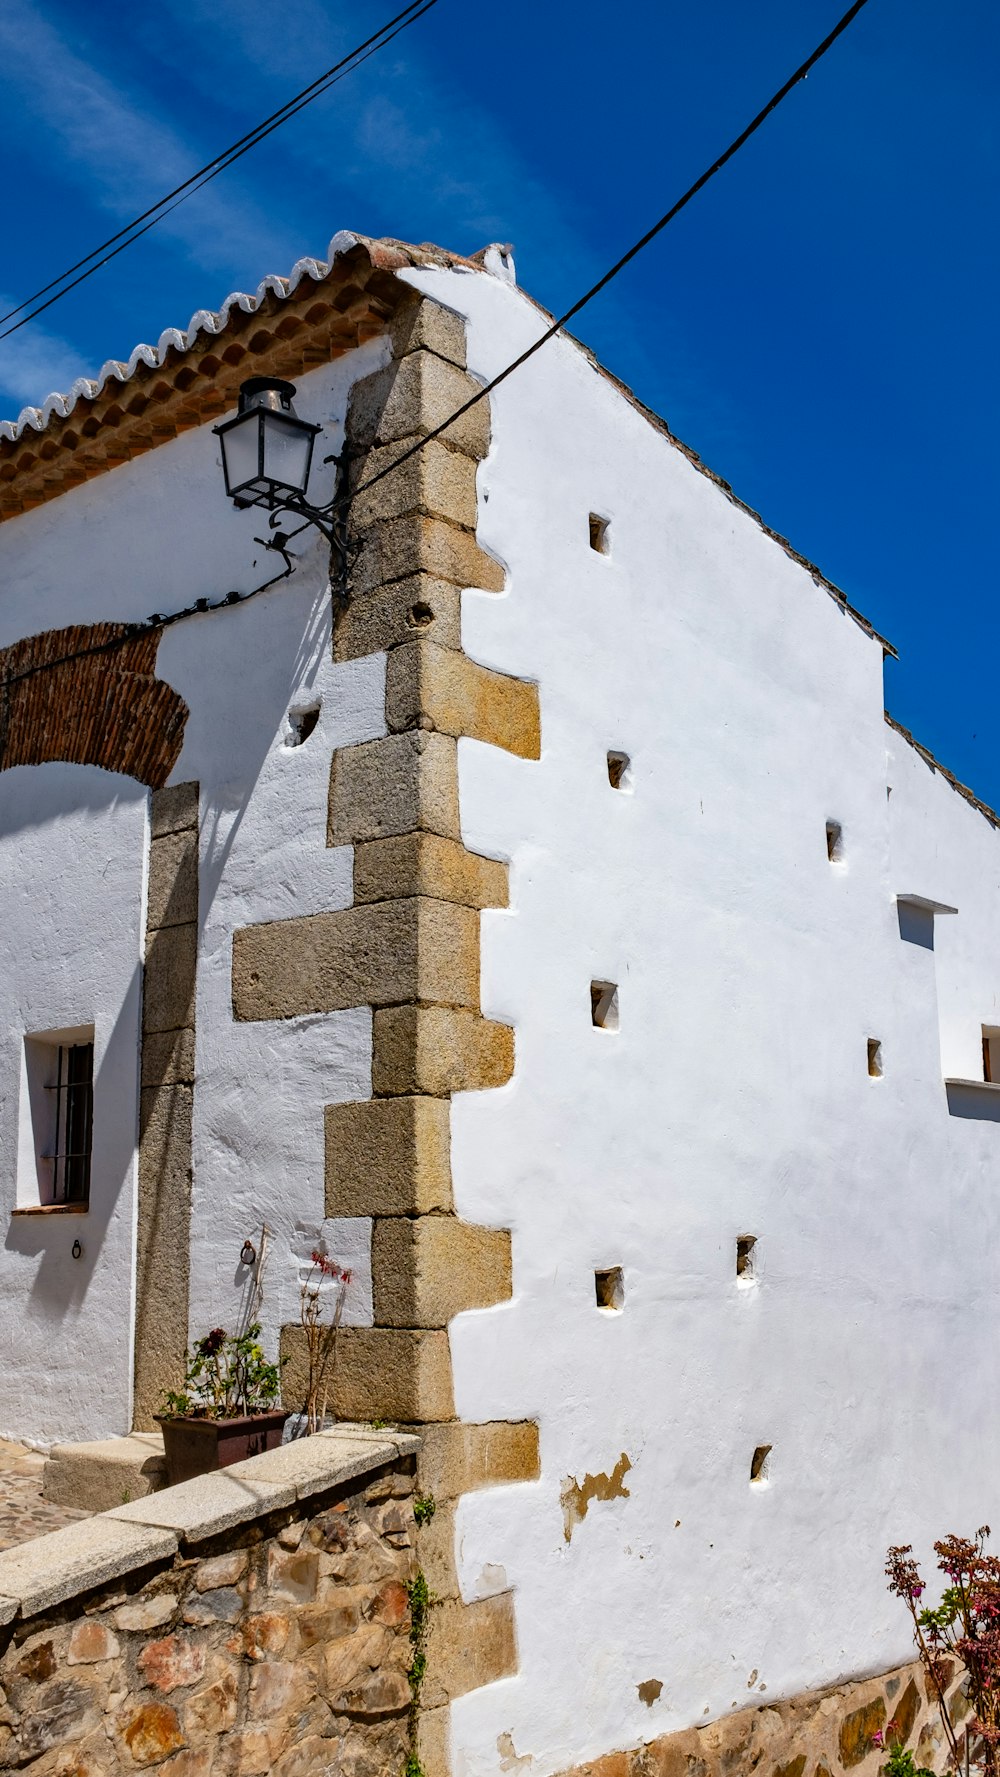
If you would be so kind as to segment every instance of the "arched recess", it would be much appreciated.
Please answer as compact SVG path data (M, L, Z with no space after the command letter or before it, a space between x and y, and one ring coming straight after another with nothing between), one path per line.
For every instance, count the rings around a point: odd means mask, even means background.
M163 787L181 751L188 707L181 696L154 673L161 630L133 632L127 624L102 623L43 632L0 650L0 769L56 761L94 765L135 778L155 790Z

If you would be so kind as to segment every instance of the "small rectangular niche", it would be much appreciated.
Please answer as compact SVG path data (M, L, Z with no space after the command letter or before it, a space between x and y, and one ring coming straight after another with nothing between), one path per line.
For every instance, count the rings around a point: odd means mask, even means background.
M630 756L623 751L609 750L607 754L607 766L609 781L613 789L621 791L630 791L632 787L630 765Z
M1000 1084L1000 1027L984 1026L982 1031L983 1077L985 1084Z
M619 1027L619 1005L617 984L606 981L592 981L590 987L592 1015L592 1022L595 1027L609 1031L617 1031Z
M594 513L589 514L589 532L590 548L594 551L603 555L608 555L610 551L610 521Z
M736 1242L736 1275L738 1280L745 1285L756 1282L755 1263L755 1250L757 1243L757 1237L749 1234L738 1235Z
M828 861L832 863L842 863L844 859L844 851L843 832L840 823L833 821L827 821L825 830Z
M596 1300L598 1308L606 1311L621 1312L624 1306L625 1293L623 1269L619 1267L594 1271Z
M319 700L310 705L291 709L288 716L288 731L286 739L286 747L293 748L303 745L315 730L319 720L321 706Z
M883 1075L883 1067L882 1046L880 1040L875 1038L868 1038L867 1043L867 1066L869 1076L874 1079L880 1079Z
M750 1478L751 1485L762 1485L767 1483L769 1479L770 1460L772 1448L771 1444L755 1447L751 1463Z

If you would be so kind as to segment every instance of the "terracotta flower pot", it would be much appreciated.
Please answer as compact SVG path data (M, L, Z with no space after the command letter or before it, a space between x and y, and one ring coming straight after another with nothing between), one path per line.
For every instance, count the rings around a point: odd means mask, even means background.
M191 1415L155 1415L163 1434L169 1484L173 1485L205 1473L216 1471L280 1445L287 1412L282 1408L239 1418L220 1419Z

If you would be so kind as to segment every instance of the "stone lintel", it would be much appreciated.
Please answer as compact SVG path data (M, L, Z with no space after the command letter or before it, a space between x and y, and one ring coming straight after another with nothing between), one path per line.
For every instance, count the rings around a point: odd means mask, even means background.
M413 1219L397 1217L376 1219L372 1241L372 1270L375 1325L391 1327L445 1327L455 1315L466 1310L488 1307L511 1297L511 1238L508 1230L497 1230L461 1221L453 1216L432 1215Z
M450 1777L451 1768L450 1749L450 1706L442 1705L432 1709L422 1708L419 1715L417 1730L417 1752L425 1777Z
M458 842L430 833L411 833L356 845L354 855L354 897L357 904L421 895L455 902L472 908L508 907L508 863L472 853Z
M503 1592L467 1603L454 1599L446 1599L432 1609L428 1649L427 1677L422 1697L428 1708L433 1708L517 1671L517 1655L512 1592Z
M460 1598L461 1593L456 1560L456 1502L435 1497L435 1509L432 1518L420 1527L419 1540L420 1563L431 1594L435 1601Z
M418 573L361 595L355 588L350 601L335 613L334 656L338 662L365 656L394 647L419 635L426 635L442 647L461 649L461 589L454 584L424 573Z
M479 999L479 921L475 910L427 897L412 897L247 927L233 934L233 1010L237 1020L275 1019L367 1005L384 1006L407 1002L477 1007Z
M482 386L476 379L430 350L419 347L355 383L351 393L346 430L352 444L367 448L425 435L452 417ZM489 398L483 399L449 426L443 437L452 448L481 460L488 452L490 432Z
M430 1097L397 1097L326 1106L325 1115L325 1216L393 1216L452 1210L450 1155L450 1105L446 1099Z
M447 1007L401 1005L375 1011L373 1038L373 1091L382 1097L425 1093L441 1097L456 1091L487 1089L505 1084L514 1070L514 1031L510 1026L486 1019L472 1012Z
M155 840L169 834L189 829L197 829L199 817L199 782L188 781L165 787L154 792L151 801L151 837Z
M414 301L401 304L391 324L390 331L394 355L397 359L418 349L426 349L447 360L461 370L466 370L465 318L430 297L419 297Z
M194 1025L197 948L197 925L190 922L149 931L147 937L143 995L143 1033L174 1031Z
M375 524L356 539L360 551L352 567L352 588L362 596L388 584L422 572L464 588L468 587L500 593L506 583L504 566L478 546L473 533L442 519L416 512Z
M147 927L149 931L195 923L198 918L198 834L195 828L189 827L152 838L150 846L147 898Z
M188 1331L193 1094L189 1084L169 1083L141 1090L138 1188L135 1361L133 1428L151 1430L165 1390L181 1386Z
M363 533L375 524L413 514L441 518L474 534L477 519L476 460L440 440L429 443L412 456L405 455L415 440L405 439L370 450L365 457L360 471L362 484L382 473L385 478L354 497L351 508L352 531Z
M498 1421L494 1422L441 1424L428 1427L423 1435L418 1467L420 1487L438 1499L456 1499L462 1494L494 1485L539 1479L540 1472L538 1425L532 1421Z
M331 1408L338 1419L371 1419L375 1417L414 1425L455 1418L451 1366L447 1334L443 1331L342 1327L338 1335L336 1363L332 1379ZM298 1323L282 1328L281 1357L287 1361L283 1373L283 1397L286 1403L300 1404L306 1399L308 1364L305 1336Z
M458 799L456 739L444 734L413 731L338 749L334 755L331 776L328 843L334 846L424 830L458 840L461 835Z
M414 640L391 651L387 662L386 713L390 729L397 731L430 725L442 732L495 745L526 759L539 759L541 747L538 685L479 665L465 655L424 640Z
M194 1079L195 1057L194 1031L190 1028L145 1034L142 1046L142 1088L152 1088L167 1084L192 1084Z

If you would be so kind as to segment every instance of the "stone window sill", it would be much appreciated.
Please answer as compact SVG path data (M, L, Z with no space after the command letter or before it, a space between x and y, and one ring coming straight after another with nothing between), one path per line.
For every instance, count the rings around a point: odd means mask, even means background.
M11 1216L84 1215L89 1213L89 1204L59 1204L15 1206L11 1212Z

